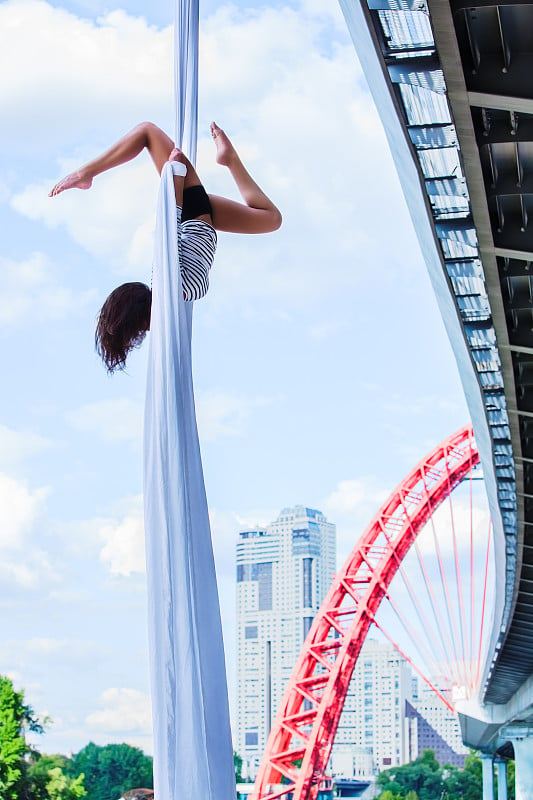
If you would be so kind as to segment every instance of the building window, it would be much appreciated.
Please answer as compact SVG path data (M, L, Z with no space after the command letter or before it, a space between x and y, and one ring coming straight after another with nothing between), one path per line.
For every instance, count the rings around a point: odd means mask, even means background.
M258 591L258 607L259 611L266 610L272 610L272 562L265 563L254 565L257 569Z
M249 730L245 732L245 747L257 747L258 743L258 734L257 730Z
M272 610L272 562L265 563L237 564L237 582L258 581L258 596L259 610Z
M312 617L304 617L303 620L303 636L304 642L306 638L312 625L313 619Z
M237 582L241 582L253 580L257 580L257 564L237 564Z
M253 625L246 625L245 628L245 639L257 639L258 637L258 628L257 624Z
M313 558L304 558L302 562L303 578L303 608L312 608L312 566Z

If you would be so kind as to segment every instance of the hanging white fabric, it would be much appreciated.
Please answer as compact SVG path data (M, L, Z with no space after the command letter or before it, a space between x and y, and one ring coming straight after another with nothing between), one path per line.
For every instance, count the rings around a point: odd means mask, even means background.
M176 209L172 170L167 164L162 171L157 213L152 290L152 309L146 397L144 443L144 484L148 606L154 752L154 784L156 800L235 800L235 785L223 643L212 544L195 416L191 360L192 303L184 302L178 256ZM191 113L191 94L177 92L177 118L183 134L182 120L196 118L196 112ZM196 102L197 73L188 78L190 65L197 62L197 53L176 70L181 85L192 83L193 106ZM180 44L176 59L184 55ZM177 27L183 24L183 14L177 20ZM189 136L192 156L195 146ZM188 39L192 28L188 23Z
M175 126L175 141L179 147L185 146L185 151L193 165L196 161L198 105L198 52L199 30L199 0L175 0L174 54L175 104L176 115Z

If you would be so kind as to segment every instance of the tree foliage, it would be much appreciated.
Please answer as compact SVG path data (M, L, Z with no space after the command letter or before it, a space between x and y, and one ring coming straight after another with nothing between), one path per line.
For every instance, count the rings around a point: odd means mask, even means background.
M383 772L378 776L377 785L385 790L388 790L400 800L405 800L410 792L415 792L419 800L433 800L440 797L444 790L444 783L442 769L435 758L433 751L427 750L414 761L403 766Z
M79 800L87 795L84 785L84 777L83 773L74 778L68 774L71 760L61 755L46 755L34 754L28 769L28 775L30 786L30 800Z
M87 796L91 800L108 800L119 797L128 790L140 786L153 787L152 759L137 748L124 744L116 744L99 747L91 743L70 759L61 755L45 755L30 747L26 740L26 732L43 733L43 725L35 715L33 709L24 702L24 691L16 691L10 679L0 675L0 800L81 800Z
M235 774L236 783L242 783L242 757L235 751L233 751L233 758L234 762Z
M427 750L413 762L379 773L376 783L382 791L377 800L434 800L442 797L448 800L482 800L482 776L481 761L474 752L466 757L464 768L460 769L449 765L441 766L435 758L433 751ZM514 762L508 764L508 800L514 800Z
M4 800L24 800L28 795L29 790L27 776L27 767L25 759L31 748L26 743L25 735L27 731L42 733L44 728L36 717L32 708L24 702L24 691L16 691L11 680L4 676L0 676L0 797Z
M68 769L71 776L76 777L83 773L84 777L84 785L90 800L107 800L120 797L127 791L136 787L153 788L153 780L152 759L140 749L124 743L99 746L91 742L71 758Z

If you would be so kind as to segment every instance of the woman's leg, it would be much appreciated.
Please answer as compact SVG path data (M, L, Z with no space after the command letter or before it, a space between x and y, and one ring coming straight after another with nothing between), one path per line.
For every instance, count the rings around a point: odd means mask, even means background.
M217 150L217 163L227 166L244 200L246 205L241 204L225 198L210 195L213 212L213 224L216 229L229 232L254 234L270 232L278 229L282 221L281 213L248 173L236 151L225 133L216 124L212 122L211 131Z
M229 168L246 205L218 196L210 195L213 212L213 225L219 230L238 233L263 233L276 230L281 224L281 213L250 176L225 133L213 122L211 130L217 149L217 162ZM175 148L171 139L153 123L143 122L134 128L104 153L61 180L50 192L48 196L55 196L70 188L89 189L97 175L132 160L145 148L149 151L155 166L159 173ZM197 185L201 182L194 168L188 159L183 155L183 161L188 166L183 188Z
M157 170L160 174L163 166L169 159L171 153L175 148L174 143L163 131L154 124L149 122L143 122L136 126L104 153L61 180L50 192L48 196L54 196L70 188L90 189L94 178L98 175L131 160L141 153L144 148L148 149ZM187 174L184 185L186 189L189 186L198 185L200 181L196 172L188 160L184 157L187 168Z

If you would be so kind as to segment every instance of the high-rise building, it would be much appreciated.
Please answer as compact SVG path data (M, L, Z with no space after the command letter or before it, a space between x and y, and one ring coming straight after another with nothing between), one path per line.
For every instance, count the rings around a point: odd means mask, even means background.
M467 749L463 746L457 718L426 684L414 677L410 666L406 660L391 644L368 639L364 644L356 664L341 716L330 760L330 768L333 775L349 778L370 778L377 772L406 763L420 755L424 749L433 749L438 761L462 767Z
M441 764L448 764L462 768L465 761L465 753L456 752L415 706L406 701L405 715L409 726L410 748L410 761L422 754L424 750L433 750L436 758ZM455 721L458 728L457 720Z
M466 755L470 750L463 744L459 722L456 714L448 708L445 704L427 684L420 679L417 679L417 689L413 704L417 711L426 721L434 732L442 738L443 742L448 745L453 754L445 754L445 747L442 747L442 755L438 745L422 743L419 747L419 751L430 747L436 751L436 755L439 761L462 767ZM444 688L440 687L441 692L445 693Z
M349 690L346 697L331 755L331 768L333 773L351 777L371 776L375 772L405 763L409 760L408 741L405 724L405 703L412 698L412 673L407 661L390 644L367 639L364 644L355 666Z
M243 761L243 775L254 778L276 712L308 631L335 574L336 542L336 527L319 511L300 506L283 509L277 519L265 528L240 531L237 543L237 696L235 746Z

